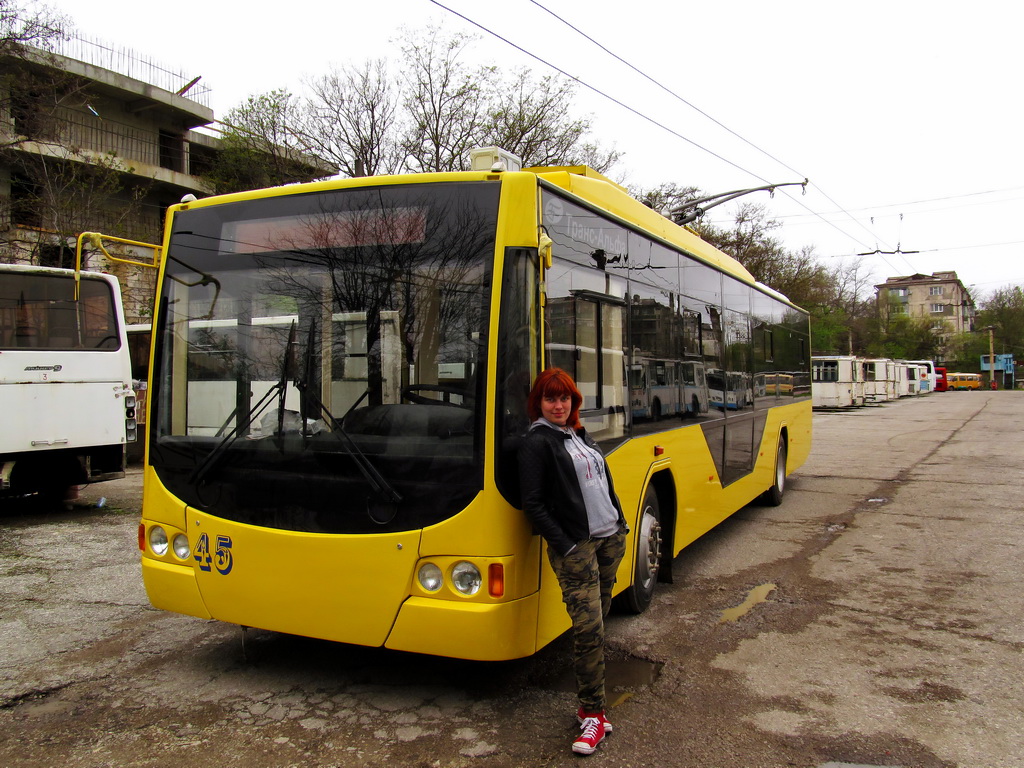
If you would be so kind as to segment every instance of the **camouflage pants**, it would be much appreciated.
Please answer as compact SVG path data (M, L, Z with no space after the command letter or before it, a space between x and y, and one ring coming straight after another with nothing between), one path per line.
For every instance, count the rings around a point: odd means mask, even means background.
M579 543L574 551L563 557L548 548L549 559L560 584L565 605L572 622L574 639L574 660L579 700L585 713L603 712L606 706L605 694L604 620L610 609L612 587L615 582L615 573L625 551L625 531L605 538L589 539Z

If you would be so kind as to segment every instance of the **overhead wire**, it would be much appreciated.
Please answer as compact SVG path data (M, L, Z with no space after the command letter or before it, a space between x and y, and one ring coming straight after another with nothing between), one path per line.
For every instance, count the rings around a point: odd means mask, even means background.
M559 73L629 112L734 168L767 184L771 182L754 172L730 160L680 133L650 116L612 96L606 92L557 66L551 62L515 43L480 23L436 0L428 0L433 4ZM796 171L764 150L741 136L655 80L604 47L569 23L534 0L529 0L630 68L637 72L704 116L789 170ZM782 193L826 224L865 248L870 247L855 236L820 215L800 200L787 193ZM825 199L841 210L846 210L816 184L810 183ZM852 215L848 214L850 219L875 238L875 234ZM887 265L896 272L895 267L883 258Z
M766 179L690 139L680 133L585 81L506 38L478 22L436 0L428 0L433 4L503 42L511 47L532 58L629 112L718 159L732 167L767 184L771 183Z
M768 157L786 169L806 179L807 175L793 168L764 149L750 141L660 82L614 52L584 32L567 20L546 7L536 0L528 0L533 4L559 21L615 59L667 93L674 98L697 112L729 133Z
M609 49L568 21L546 7L536 0L528 0L534 5L543 10L612 57L664 91L732 135L788 170L807 179L808 175L797 170L758 145L752 142L645 72ZM876 235L860 221L847 212L820 187L816 184L809 182L823 197L847 215L849 219L860 226L872 236ZM833 222L829 222L803 203L784 191L783 193L788 197L798 203L812 214L850 238L862 245L856 238L841 229Z

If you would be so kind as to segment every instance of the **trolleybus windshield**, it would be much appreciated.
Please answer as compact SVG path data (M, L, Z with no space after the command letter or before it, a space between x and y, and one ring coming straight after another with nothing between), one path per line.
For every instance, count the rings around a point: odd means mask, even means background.
M499 185L473 182L370 187L265 198L180 211L174 215L162 292L152 381L160 419L151 428L150 460L166 487L189 505L227 519L285 530L349 533L408 530L436 523L462 510L482 487L483 380Z

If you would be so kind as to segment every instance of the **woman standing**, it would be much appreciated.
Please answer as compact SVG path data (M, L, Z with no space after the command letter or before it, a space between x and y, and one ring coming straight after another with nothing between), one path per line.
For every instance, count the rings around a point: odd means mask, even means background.
M561 369L551 368L538 375L527 401L527 411L532 424L518 451L523 508L536 529L546 539L549 561L558 579L574 632L574 661L580 705L577 715L582 731L571 747L575 753L591 755L612 727L605 716L604 618L609 610L616 570L624 553L627 528L603 454L578 421L582 397L571 376Z

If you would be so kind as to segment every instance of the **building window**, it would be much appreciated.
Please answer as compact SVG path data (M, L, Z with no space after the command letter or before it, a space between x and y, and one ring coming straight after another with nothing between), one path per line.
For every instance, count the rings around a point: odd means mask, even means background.
M930 306L932 313L944 313L946 309L946 305L942 303L932 303Z
M930 286L930 296L942 296L944 292L944 287L940 285L938 286Z
M11 178L10 189L11 223L15 226L31 228L42 228L41 201L41 195L42 191L39 184L25 176L14 173Z
M41 88L30 83L19 82L11 87L9 111L14 124L15 133L30 140L41 141L55 141L57 137L57 123L52 113L52 106L48 107L53 102L53 94L48 94Z
M184 142L182 136L162 130L159 133L159 143L160 167L179 172L184 172Z
M75 255L74 250L66 245L52 244L43 244L38 247L36 262L39 266L62 268L70 268L74 266Z
M891 306L891 310L893 314L908 314L908 305L903 304Z

